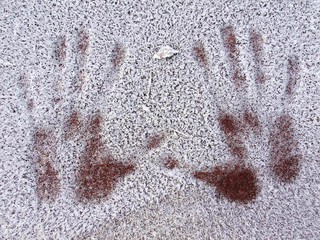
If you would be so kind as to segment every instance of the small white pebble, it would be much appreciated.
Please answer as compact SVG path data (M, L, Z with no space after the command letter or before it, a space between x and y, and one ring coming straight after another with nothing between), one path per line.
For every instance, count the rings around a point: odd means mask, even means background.
M163 59L171 57L176 54L180 52L179 51L174 49L169 46L163 46L153 55L154 59Z

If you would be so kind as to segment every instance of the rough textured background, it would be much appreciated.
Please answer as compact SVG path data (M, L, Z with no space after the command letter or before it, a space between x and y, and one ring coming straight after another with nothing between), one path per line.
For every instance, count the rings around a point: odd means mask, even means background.
M53 1L49 4L42 1L0 1L0 112L1 120L0 157L0 239L237 239L320 239L320 206L319 154L320 132L319 108L320 102L319 59L320 35L319 1L303 1L187 1ZM230 80L228 63L221 36L221 28L233 25L239 43L241 68L247 77L248 87L245 93L249 103L257 109L263 126L269 126L268 118L273 120L283 108L283 96L287 75L287 56L294 55L299 58L301 65L300 77L292 101L284 106L295 121L295 133L303 158L299 175L291 184L280 184L272 177L268 168L267 131L263 133L259 141L248 139L249 162L257 171L261 191L256 200L246 205L235 203L217 195L215 189L192 177L192 172L209 168L231 160L217 121L217 105L229 112L239 112L241 97ZM66 143L62 138L63 121L74 104L84 117L99 108L104 119L103 128L103 142L115 158L135 164L136 170L119 181L107 199L97 203L83 204L75 199L75 173L79 163L76 156L83 147L73 142ZM35 128L50 129L57 140L57 153L53 163L61 178L61 190L54 201L42 201L37 198L32 134ZM254 66L249 44L249 31L253 28L260 32L264 40L264 71L268 78L259 95L254 84ZM118 43L127 50L125 61L118 71L113 69L111 61L113 48ZM204 44L208 58L208 71L196 61L192 48L199 40ZM89 45L86 60L80 59L76 47L80 30L88 32ZM153 60L157 46L169 45L181 52L167 60ZM161 147L149 151L145 149L148 135L164 131L166 137ZM59 67L55 54L57 43L64 35L66 39L66 55L64 68ZM81 94L72 94L72 84L82 68L86 70ZM178 161L180 168L166 169L160 160L169 154ZM56 92L57 81L61 83L60 93L63 100L52 105ZM31 115L27 105L28 98L34 99L34 108Z

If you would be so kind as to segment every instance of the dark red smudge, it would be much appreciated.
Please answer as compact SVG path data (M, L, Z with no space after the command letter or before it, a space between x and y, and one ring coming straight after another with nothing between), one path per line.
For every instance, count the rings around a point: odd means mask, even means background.
M230 114L220 114L218 121L221 128L225 135L236 135L242 132L241 126L241 122L235 117Z
M55 146L50 133L49 133L43 129L36 129L34 136L34 145L35 155L37 156L37 160L35 166L37 177L37 186L36 188L37 194L40 200L54 200L57 196L60 191L60 184L59 175L57 171L53 165L52 160L55 156L55 152L56 146Z
M134 171L135 167L131 164L126 164L115 161L112 156L106 154L102 138L102 116L98 113L91 117L87 125L86 134L86 143L85 150L81 158L81 164L76 179L78 188L76 192L79 200L83 202L97 200L107 197L113 189L120 178Z
M161 145L165 138L165 135L163 134L157 134L159 135L154 135L148 138L147 143L147 149L151 150L152 149L157 148Z
M65 135L67 139L74 136L78 133L79 133L80 129L81 129L82 121L80 117L78 112L77 111L73 111L70 116L67 117L65 128Z
M260 122L257 114L251 109L245 109L243 117L243 121L246 127L250 130L256 133L260 130Z
M56 52L56 57L57 59L60 63L62 65L66 58L66 37L64 36L58 39L58 40Z
M164 165L166 168L171 170L177 167L178 167L179 163L178 165L178 161L171 157L169 157L165 159L164 164Z
M193 48L193 51L197 61L204 66L207 66L208 65L208 61L206 52L202 43L199 42L198 44L197 42Z
M299 173L299 169L301 158L299 151L297 147L297 143L294 137L293 120L290 116L285 114L286 115L282 115L276 119L272 130L270 134L270 138L271 164L271 169L273 173L279 181L287 183L291 182L297 177Z
M243 165L237 164L234 165L228 164L224 166L219 166L215 167L212 171L207 172L203 172L199 171L194 173L194 177L216 188L217 192L228 199L228 200L245 204L255 200L260 191L260 188L258 184L258 180L255 171L249 167Z
M104 163L93 163L91 162L81 165L78 175L78 183L79 187L77 191L77 194L80 200L83 201L98 200L107 197L113 189L119 178L124 176L134 171L134 166L116 162L111 159L106 159Z
M221 28L221 33L223 41L224 46L227 52L228 57L230 62L230 68L232 79L236 86L238 87L242 86L245 81L246 81L246 77L244 73L241 71L239 61L239 52L238 47L239 43L236 38L233 27L229 26L222 29Z
M119 67L123 64L125 57L126 52L124 47L122 45L118 44L116 44L113 50L111 61L114 68L118 68Z
M86 55L89 47L89 36L87 32L83 30L82 29L79 33L79 37L78 48L80 52L82 55Z
M292 94L299 78L299 74L300 68L299 59L295 56L290 56L288 60L288 64L287 69L288 79L286 88L285 93L289 95L293 95Z

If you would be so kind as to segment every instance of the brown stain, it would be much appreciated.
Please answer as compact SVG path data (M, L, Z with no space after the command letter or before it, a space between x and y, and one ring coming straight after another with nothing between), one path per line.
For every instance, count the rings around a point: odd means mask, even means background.
M113 157L106 153L102 138L102 126L103 120L101 115L98 113L89 118L85 133L86 144L84 153L82 154L81 161L76 177L77 187L76 194L80 202L100 201L98 200L104 199L109 196L109 195L115 187L119 179L131 173L135 170L135 166L131 164L122 163L115 160Z
M288 60L287 71L288 78L286 87L285 92L288 95L292 95L295 87L299 78L300 66L300 65L298 57L294 56L290 56Z
M246 158L247 154L247 150L243 139L243 135L244 131L243 128L243 124L239 119L234 116L230 114L224 113L220 113L218 120L219 125L226 138L230 153L239 160L242 160Z
M121 66L123 63L125 59L126 51L124 47L120 44L116 44L113 50L111 61L113 68L117 68Z
M263 38L261 34L256 30L255 29L251 29L250 34L250 38L249 40L250 46L252 50L254 63L255 63L255 79L256 83L262 84L265 83L266 79L266 77L263 71L262 70L262 66L263 64L262 59L264 50L263 47Z
M63 36L59 38L57 44L56 53L56 57L60 64L61 65L63 66L63 62L65 61L66 57L66 49L67 47L66 42L66 38L67 37Z
M150 136L147 141L147 149L149 150L157 148L162 144L165 139L165 135L163 134L158 134L156 135Z
M245 81L246 81L246 77L244 73L241 71L239 61L239 52L238 45L241 44L237 41L233 26L228 26L226 27L221 29L221 33L224 46L225 47L230 64L231 77L236 86L238 87L242 86Z
M260 122L257 114L251 109L248 109L248 108L244 110L243 119L243 121L246 127L251 131L255 133L259 132L260 130Z
M171 157L167 157L164 161L164 165L166 168L171 170L178 167L179 165L177 160Z
M78 48L80 52L82 55L86 55L89 47L89 37L88 33L84 30L81 30L79 33L79 37Z
M211 171L206 172L200 171L194 173L195 178L205 182L211 186L216 188L217 192L229 200L235 202L246 204L255 200L260 192L260 188L258 184L258 180L255 171L251 168L247 166L240 164L227 164L223 166L217 166Z
M208 66L208 60L205 48L204 49L203 43L199 42L200 43L196 43L193 48L193 51L197 61L204 66Z
M297 142L294 138L293 119L289 115L285 114L280 116L276 119L270 134L270 140L269 138L270 146L271 166L271 170L274 175L280 182L289 183L295 180L299 174L299 170L301 159L297 145Z
M40 200L46 200L51 201L56 199L60 191L60 184L59 173L54 167L52 160L55 156L56 147L54 142L52 139L51 133L41 128L35 130L34 137L34 149L37 160L35 164L36 173L37 175L36 179L36 183L37 187L36 186L37 195Z
M116 162L111 159L104 159L105 163L93 163L91 162L81 165L78 175L78 179L77 179L79 187L77 191L77 195L80 201L88 201L97 200L105 198L110 194L118 180L122 177L131 173L134 171L134 166L130 164L125 164Z
M241 126L241 122L234 116L230 114L224 113L219 115L218 120L220 126L225 135L236 135L242 132Z

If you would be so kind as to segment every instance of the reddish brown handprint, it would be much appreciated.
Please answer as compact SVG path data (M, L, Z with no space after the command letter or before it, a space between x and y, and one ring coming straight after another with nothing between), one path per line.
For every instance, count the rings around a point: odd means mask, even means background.
M218 166L209 171L198 171L194 173L194 177L207 183L215 187L218 192L230 200L243 203L248 203L256 198L260 190L257 175L251 166L249 166L244 162L247 159L246 138L252 132L257 139L263 130L257 113L252 106L248 105L245 100L242 104L242 109L240 114L231 114L220 111L217 121L221 130L224 134L229 151L231 155L236 161L222 166ZM298 175L301 159L297 145L297 142L294 137L293 120L288 114L281 114L275 121L270 134L271 170L273 174L279 181L288 183L295 179ZM233 27L226 27L221 30L223 40L230 64L231 78L236 86L240 94L242 94L239 87L243 85L245 81L245 77L240 69L238 43L236 39ZM250 35L250 43L253 54L253 58L255 65L255 81L257 85L265 84L266 79L262 68L263 64L262 58L263 56L263 39L260 33L255 30L251 30ZM290 57L288 61L288 81L285 89L286 101L289 101L299 77L299 60L295 57ZM208 58L200 54L196 55L197 59L203 66L203 60Z

